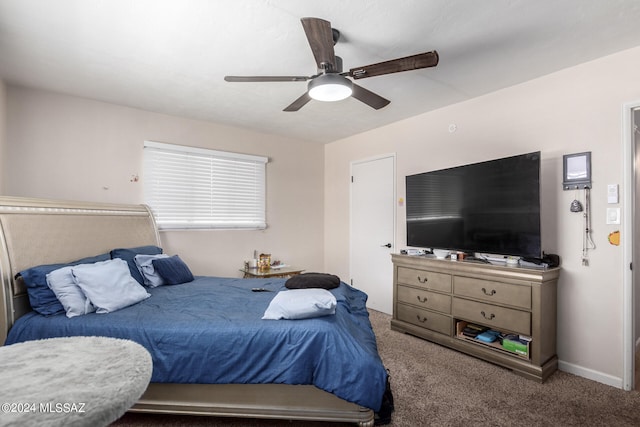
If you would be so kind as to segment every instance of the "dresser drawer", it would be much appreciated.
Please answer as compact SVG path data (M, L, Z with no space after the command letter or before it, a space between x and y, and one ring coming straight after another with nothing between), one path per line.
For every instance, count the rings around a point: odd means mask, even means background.
M401 304L397 304L397 319L409 323L447 335L451 335L452 327L452 320L449 316L426 310Z
M470 321L501 330L512 331L521 334L531 336L531 315L529 312L501 307L454 297L452 303L452 314L454 318L458 318Z
M451 296L414 288L398 285L397 290L397 296L398 302L401 302L416 305L428 309L450 314L451 312Z
M397 279L399 283L421 287L427 289L428 289L451 293L452 281L451 275L416 269L403 267L398 267L398 277Z
M455 276L453 279L453 293L458 296L462 296L494 303L504 304L527 309L531 309L531 287L525 286L465 277Z

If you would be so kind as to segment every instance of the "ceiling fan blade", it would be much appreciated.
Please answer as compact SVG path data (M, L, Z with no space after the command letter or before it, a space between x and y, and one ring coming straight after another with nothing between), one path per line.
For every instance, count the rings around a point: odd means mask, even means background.
M282 111L291 112L297 111L305 105L312 99L306 91L304 94L297 99L291 104Z
M353 83L353 90L352 97L357 99L362 102L377 110L382 108L389 104L390 101L360 86Z
M433 51L396 59L369 65L350 69L348 75L355 79L358 79L412 70L436 66L439 61L439 57L437 51Z
M307 81L313 77L301 76L225 76L224 80L228 82L287 82L291 81L295 82L300 81Z
M317 18L302 18L301 21L316 62L318 69L331 71L337 69L334 48L333 34L330 22Z

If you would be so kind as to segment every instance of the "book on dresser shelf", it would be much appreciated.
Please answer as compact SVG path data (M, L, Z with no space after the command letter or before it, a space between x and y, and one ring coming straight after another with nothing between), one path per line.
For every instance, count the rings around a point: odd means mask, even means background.
M558 362L556 353L557 285L560 268L532 268L502 264L476 262L464 260L438 259L434 257L393 254L392 259L394 268L392 329L420 337L505 367L522 376L542 382L557 369Z

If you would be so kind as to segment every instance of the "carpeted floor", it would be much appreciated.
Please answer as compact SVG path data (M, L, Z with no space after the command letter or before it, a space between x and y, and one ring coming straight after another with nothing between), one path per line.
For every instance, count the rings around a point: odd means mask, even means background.
M389 330L390 316L371 310L371 319L378 341L379 351L385 365L390 371L395 403L392 426L458 426L479 425L502 426L524 425L530 426L640 426L640 392L634 391L628 392L559 371L552 375L547 382L541 384L522 378L502 368L415 337ZM248 427L291 426L342 426L338 424L300 422L159 415L127 414L112 425L120 427L244 426Z

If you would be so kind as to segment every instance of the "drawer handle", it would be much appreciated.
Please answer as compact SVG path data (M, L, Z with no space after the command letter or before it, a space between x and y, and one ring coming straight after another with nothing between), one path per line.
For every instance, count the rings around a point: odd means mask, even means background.
M496 294L496 291L494 290L489 291L491 292L487 292L486 288L483 287L482 290L484 294L488 296L492 296Z
M428 281L428 277L426 277L423 279L419 276L417 276L417 278L419 282L424 284L425 283Z
M422 299L420 295L418 295L417 298L420 303L425 303L429 300L428 299L427 297L422 297Z
M417 318L419 322L424 323L426 323L428 319L425 317L420 317L420 315L416 315Z
M488 317L484 311L481 311L481 314L485 319L490 320L494 319L495 317L495 316L492 312Z

